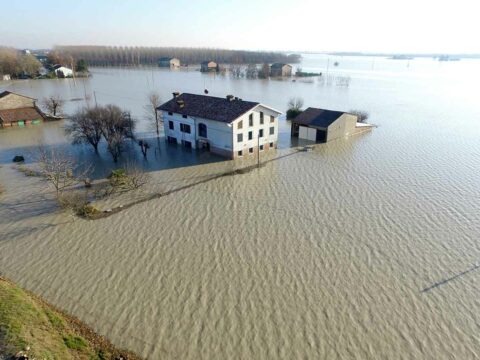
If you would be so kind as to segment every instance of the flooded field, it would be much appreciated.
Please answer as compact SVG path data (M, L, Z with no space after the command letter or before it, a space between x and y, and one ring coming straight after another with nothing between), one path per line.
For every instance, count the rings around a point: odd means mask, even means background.
M88 221L69 216L57 210L51 190L38 178L24 176L11 166L12 155L31 153L39 142L58 145L95 165L97 176L104 176L113 165L103 148L98 157L85 147L71 147L63 134L62 122L27 128L0 131L0 180L6 191L0 198L0 273L78 317L122 347L127 347L150 359L298 359L405 359L471 359L480 357L479 332L479 279L480 183L480 118L475 83L480 79L479 62L438 63L432 60L396 61L377 58L340 58L334 73L351 76L349 87L306 82L248 80L206 76L194 71L169 72L157 69L93 69L93 77L75 85L69 80L15 82L0 88L40 97L57 91L72 99L96 93L98 103L114 103L131 110L141 121L139 130L147 136L152 136L142 111L147 92L156 88L166 101L173 90L201 93L207 87L212 95L224 96L228 93L284 110L290 97L301 96L307 105L341 110L360 109L370 111L370 121L380 126L370 133L321 145L310 152L295 152L290 142L288 121L281 119L279 159L249 173L215 179L135 206L104 219ZM235 168L238 163L166 146L162 138L158 154L151 153L145 167L153 177L145 192L174 189ZM308 55L301 66L305 71L326 71L325 57ZM78 107L83 100L67 102L68 113Z

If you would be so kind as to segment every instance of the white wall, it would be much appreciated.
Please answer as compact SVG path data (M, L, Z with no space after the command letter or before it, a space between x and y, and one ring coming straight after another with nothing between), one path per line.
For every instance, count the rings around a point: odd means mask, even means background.
M255 147L258 145L258 134L260 129L264 129L264 136L260 140L260 145L263 145L272 142L276 143L278 139L278 113L271 110L260 105L257 106L257 107L243 115L232 123L233 127L233 135L234 151L237 152L242 150L244 154L248 153L248 148ZM264 114L264 124L260 126L260 114L261 110ZM253 126L249 127L249 115L253 112ZM243 133L243 142L237 142L237 134ZM253 136L252 140L248 140L248 134L251 130L253 132ZM270 135L269 128L274 126L274 135ZM241 120L243 123L242 129L238 129L238 124ZM270 123L270 116L274 115L274 122Z
M183 118L181 114L174 113L170 116L167 111L162 111L162 116L164 123L164 127L165 137L171 136L176 138L179 145L182 140L189 141L192 143L192 148L196 148L196 130L195 121L191 117ZM191 134L185 133L180 131L180 125L181 123L190 125L191 129ZM174 125L174 129L172 131L169 127L169 121L173 121Z

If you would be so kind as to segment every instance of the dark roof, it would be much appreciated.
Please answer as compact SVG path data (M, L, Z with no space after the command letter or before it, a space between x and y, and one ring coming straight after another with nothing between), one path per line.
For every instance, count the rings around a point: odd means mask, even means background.
M344 112L328 110L309 107L294 119L293 122L303 125L308 125L325 128L331 125L335 121L342 115L345 114Z
M16 93L8 91L4 91L0 93L0 98L2 98L6 96L11 94L27 98L35 100L37 99L30 97Z
M233 121L259 104L258 102L254 102L239 100L241 99L228 100L224 98L186 93L184 93L172 99L158 107L158 110L177 113L183 115L198 117L228 123ZM181 104L183 100L183 107Z
M291 67L291 65L283 63L274 63L270 66L273 68L281 68L286 65Z
M25 108L5 110L0 110L0 120L4 123L9 123L19 121L29 121L39 119L43 119L42 115L37 109L33 107L28 107L30 108Z

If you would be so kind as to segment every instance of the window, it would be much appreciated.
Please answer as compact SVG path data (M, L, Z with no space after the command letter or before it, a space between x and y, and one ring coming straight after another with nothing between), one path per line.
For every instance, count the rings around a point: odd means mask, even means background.
M269 133L270 135L274 135L275 131L275 128L274 127L270 127Z
M242 129L243 127L243 120L242 120L238 122L237 129Z
M180 126L181 133L182 132L187 133L191 133L191 128L189 124L185 124L181 123Z
M274 116L270 116L270 123L274 123L274 119L275 120Z
M269 146L271 147L269 148L274 148L274 143L272 142L270 142Z
M175 143L176 145L177 141L175 137L168 136L167 139L168 142L171 143Z
M260 112L260 124L264 124L264 116L263 112Z
M172 112L168 112L168 115L173 115L173 113Z
M182 115L183 118L187 118L187 115Z
M253 114L252 112L249 116L249 126L252 127L253 125Z
M169 128L170 130L174 130L174 122L173 121L169 121Z
M243 140L243 134L237 134L237 142L242 142Z
M252 140L253 138L253 131L249 131L248 134L248 140Z
M264 145L260 145L260 151L263 151L264 149Z
M249 148L249 153L252 154L253 152L253 147Z
M238 156L242 156L243 155L243 151L241 150L239 151L238 152Z
M259 136L261 139L264 135L264 131L265 130L261 129L259 131Z
M205 137L206 139L207 135L207 128L206 124L200 123L199 122L198 128L199 136L201 137Z
M192 143L190 141L182 140L182 145L187 148L192 148Z

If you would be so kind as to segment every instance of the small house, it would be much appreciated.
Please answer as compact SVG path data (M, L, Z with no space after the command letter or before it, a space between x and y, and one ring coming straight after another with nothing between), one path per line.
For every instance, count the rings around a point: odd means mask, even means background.
M163 57L159 59L159 67L180 68L180 60L176 58L168 57Z
M2 80L5 81L10 81L11 79L11 75L7 74L3 74L2 76Z
M294 119L292 121L291 135L298 138L322 143L361 132L370 129L372 126L368 124L363 124L357 123L358 117L356 115L345 112L328 110L309 107Z
M0 127L21 126L32 124L38 124L44 120L44 116L41 110L36 107L36 99L7 91L5 91L0 93Z
M217 63L213 61L205 61L201 63L201 70L202 72L215 71L217 70Z
M270 70L270 76L275 77L287 77L292 75L292 66L288 64L280 63L275 63L271 65Z
M265 151L276 149L278 137L278 116L282 113L258 102L246 101L228 94L225 98L185 93L173 93L173 98L156 109L160 111L164 124L165 139L170 143L179 144L187 148L200 148L231 159L258 155Z
M73 70L64 66L60 65L55 65L53 68L53 70L58 78L63 78L72 77L73 75Z

